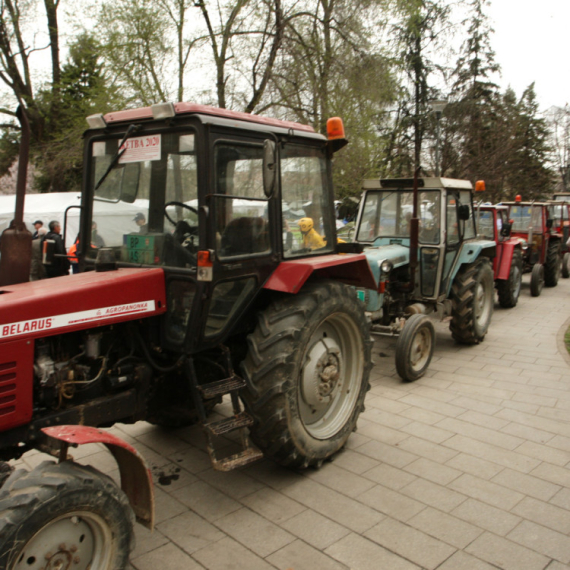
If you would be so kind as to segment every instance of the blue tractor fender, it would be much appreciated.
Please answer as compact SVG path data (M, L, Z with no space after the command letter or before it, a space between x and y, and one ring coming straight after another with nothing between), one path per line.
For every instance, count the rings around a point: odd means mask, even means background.
M450 293L452 284L457 274L463 265L472 263L480 257L486 257L492 260L496 254L496 245L494 241L488 240L473 240L475 241L464 242L458 255L457 261L452 269L447 290L447 297Z

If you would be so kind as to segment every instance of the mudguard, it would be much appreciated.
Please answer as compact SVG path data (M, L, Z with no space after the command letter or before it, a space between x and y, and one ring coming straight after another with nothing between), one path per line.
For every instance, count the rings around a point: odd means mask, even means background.
M496 245L494 241L488 240L473 240L475 241L464 242L459 253L455 264L451 271L447 295L449 296L452 284L458 272L462 265L472 263L480 257L482 256L490 258L492 260L496 254Z
M102 443L107 447L117 462L121 478L121 487L127 496L138 521L149 529L153 529L154 521L154 497L152 477L144 459L136 449L121 439L107 432L92 427L69 425L64 425L43 428L41 431L50 438L72 445L79 445L91 443Z
M516 248L522 249L522 240L514 239L510 239L502 242L502 250L500 258L498 261L498 265L495 278L501 280L508 280L510 273L511 265L514 252Z
M295 294L299 292L305 283L311 276L332 279L357 287L376 289L376 282L372 273L365 254L332 254L323 256L289 260L281 262L264 285L265 289Z

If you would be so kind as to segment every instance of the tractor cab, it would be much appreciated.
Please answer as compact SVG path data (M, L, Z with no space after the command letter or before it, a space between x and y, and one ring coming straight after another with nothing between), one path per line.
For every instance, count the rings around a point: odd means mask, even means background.
M504 202L503 204L508 207L508 216L512 224L511 230L512 236L523 239L526 246L523 250L523 271L531 273L531 294L536 297L541 293L543 286L552 287L557 285L561 270L561 258L562 236L554 225L554 220L552 216L555 212L547 202L540 202L522 201L519 195L514 202Z
M166 281L167 312L163 324L164 343L171 347L193 348L217 345L230 332L281 261L307 259L336 253L335 221L330 167L331 145L327 138L304 125L186 103L179 103L89 117L90 129L86 132L84 182L78 253L81 271L106 267L162 267ZM93 238L93 228L97 228L98 244Z

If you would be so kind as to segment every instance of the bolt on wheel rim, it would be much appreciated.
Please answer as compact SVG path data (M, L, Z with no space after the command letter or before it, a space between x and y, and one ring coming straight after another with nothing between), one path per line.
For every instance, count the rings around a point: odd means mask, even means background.
M304 358L300 378L298 393L298 401L300 417L307 432L316 439L328 439L340 431L352 415L359 393L360 383L363 375L364 365L362 357L363 349L361 334L356 324L348 315L338 313L328 317L317 328L310 339Z
M86 511L76 511L58 517L43 527L26 543L18 559L10 570L111 570L111 562L113 545L112 534L106 522L97 514Z

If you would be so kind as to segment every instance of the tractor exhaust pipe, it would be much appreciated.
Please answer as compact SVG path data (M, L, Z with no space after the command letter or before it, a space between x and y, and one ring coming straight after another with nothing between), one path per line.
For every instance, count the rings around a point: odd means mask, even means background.
M23 219L27 172L28 168L30 140L30 131L29 124L24 107L20 105L17 110L16 115L20 122L22 133L20 147L16 193L15 216L10 225L2 234L0 241L0 287L29 281L31 261L31 249L32 235L27 229Z

